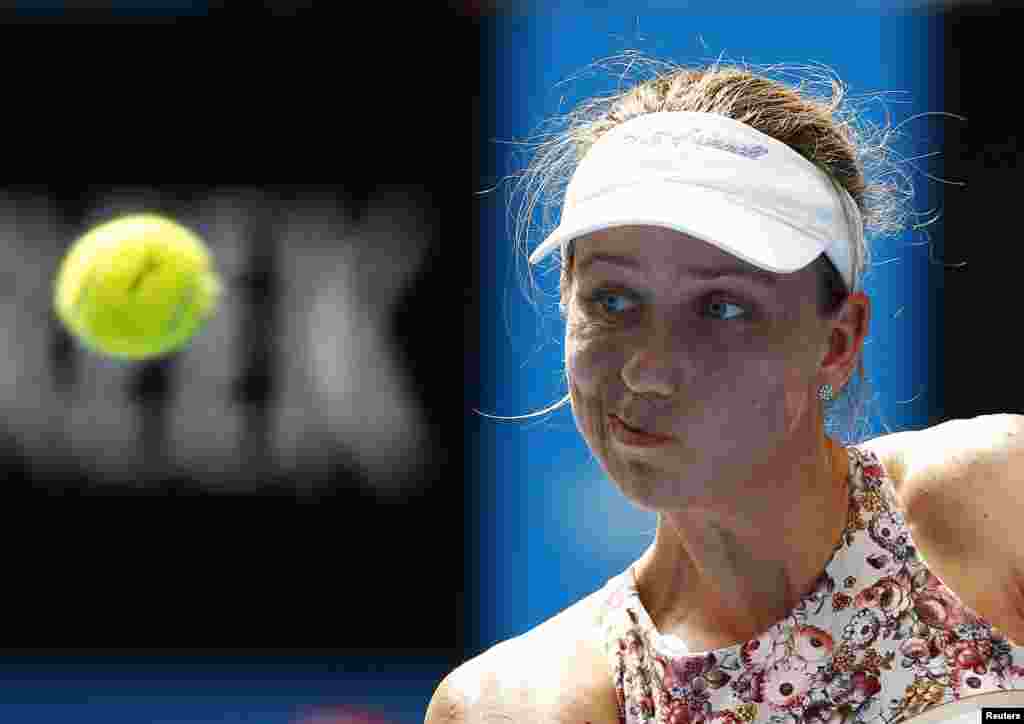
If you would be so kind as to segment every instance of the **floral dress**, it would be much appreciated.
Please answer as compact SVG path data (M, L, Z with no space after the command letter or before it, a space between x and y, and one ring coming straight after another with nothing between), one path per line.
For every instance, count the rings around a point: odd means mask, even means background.
M781 621L752 641L708 652L690 653L680 639L658 632L638 596L632 566L606 583L600 626L617 693L620 723L629 724L795 724L801 720L815 724L890 724L937 705L982 692L1024 688L1024 651L966 605L930 571L916 549L895 500L892 482L873 452L848 446L850 513L846 528L814 590Z

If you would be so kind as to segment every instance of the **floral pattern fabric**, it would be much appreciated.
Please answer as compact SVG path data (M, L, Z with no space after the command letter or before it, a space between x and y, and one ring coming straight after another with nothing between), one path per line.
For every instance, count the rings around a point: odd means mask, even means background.
M895 499L895 491L878 458L870 451L848 446L850 511L846 528L815 588L781 621L754 640L709 652L691 653L679 638L659 633L639 599L632 567L607 582L600 631L612 667L621 724L797 724L892 724L937 705L988 691L1024 688L1024 650L964 604L929 569L917 551Z

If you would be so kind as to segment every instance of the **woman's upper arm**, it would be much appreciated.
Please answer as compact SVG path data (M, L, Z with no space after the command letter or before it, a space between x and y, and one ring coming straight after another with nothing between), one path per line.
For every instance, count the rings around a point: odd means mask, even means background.
M484 699L492 694L494 679L493 671L495 651L501 644L462 664L446 676L436 690L427 709L425 724L439 724L464 723L478 720L479 707Z
M427 708L424 724L442 724L465 723L467 719L463 700L457 691L453 690L451 679L451 674L440 683Z
M1019 522L1024 519L1024 495L1020 489L1024 474L1024 417L1007 415L992 415L944 423L926 431L928 446L918 455L908 471L901 500L908 525L924 560L970 607L1001 629L1017 644L1024 640L1024 531Z
M508 692L502 689L499 673L505 665L504 660L508 658L508 651L514 639L496 644L486 651L460 665L446 676L436 690L427 709L425 724L466 724L500 720L492 717L501 712L500 703Z

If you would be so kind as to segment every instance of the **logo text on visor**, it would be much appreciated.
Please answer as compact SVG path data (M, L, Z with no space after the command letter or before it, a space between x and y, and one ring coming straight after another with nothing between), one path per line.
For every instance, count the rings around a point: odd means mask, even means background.
M632 134L623 135L623 143L637 143L652 147L663 145L670 145L675 148L682 143L687 142L699 146L707 146L755 160L768 152L769 148L756 144L743 144L730 141L716 134L703 131L699 129L694 129L683 132L675 133L665 131L659 131L647 136L640 136Z

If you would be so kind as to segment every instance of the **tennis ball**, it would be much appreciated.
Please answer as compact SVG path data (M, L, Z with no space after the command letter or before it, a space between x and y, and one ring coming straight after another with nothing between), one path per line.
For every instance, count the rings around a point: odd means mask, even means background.
M54 294L56 314L66 328L88 348L98 354L125 360L146 360L166 355L183 347L213 314L221 293L221 281L212 266L209 252L199 237L178 223L156 214L137 214L118 218L100 225L87 232L73 244L62 261L55 279Z

